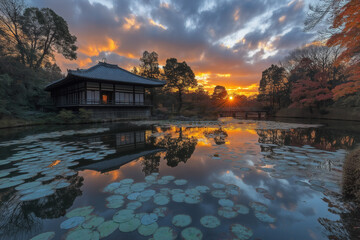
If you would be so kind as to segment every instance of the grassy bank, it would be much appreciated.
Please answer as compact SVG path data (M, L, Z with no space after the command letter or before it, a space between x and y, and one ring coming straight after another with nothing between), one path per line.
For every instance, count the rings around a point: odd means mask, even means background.
M321 119L335 120L356 121L360 121L360 107L344 108L340 108L331 107L320 110L314 109L313 108L312 112L307 108L290 108L282 109L275 113L274 115L275 117L288 118L298 118Z

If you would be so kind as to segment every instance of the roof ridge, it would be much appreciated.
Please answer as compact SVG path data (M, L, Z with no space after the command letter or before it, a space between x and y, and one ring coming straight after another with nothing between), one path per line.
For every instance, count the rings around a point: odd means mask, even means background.
M122 68L117 65L116 65L119 69L126 72L141 78L152 81L159 83L159 82L163 82L163 80L157 79L147 78L140 75L138 75L127 70Z

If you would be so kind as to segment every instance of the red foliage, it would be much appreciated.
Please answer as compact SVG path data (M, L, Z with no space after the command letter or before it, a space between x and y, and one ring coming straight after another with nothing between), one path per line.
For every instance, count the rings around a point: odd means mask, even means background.
M347 71L352 75L350 79L351 81L338 86L333 89L334 99L336 100L343 96L356 93L360 91L360 59L359 55L360 51L360 0L351 0L346 4L337 12L335 12L335 16L332 27L336 29L341 29L341 31L331 36L327 43L328 46L334 46L338 45L346 49L342 52L337 60L337 64L343 61L345 62L349 62L350 66Z
M329 88L328 81L328 73L319 71L313 76L310 75L306 72L302 72L302 77L294 83L292 87L292 91L290 97L293 103L290 106L291 108L296 107L301 107L308 106L310 107L317 106L318 103L329 100L333 97L333 94ZM302 69L306 68L309 69L306 65L311 65L311 61L306 60L300 63L296 69L293 70L298 73L299 73L298 67ZM316 69L312 69L313 72Z

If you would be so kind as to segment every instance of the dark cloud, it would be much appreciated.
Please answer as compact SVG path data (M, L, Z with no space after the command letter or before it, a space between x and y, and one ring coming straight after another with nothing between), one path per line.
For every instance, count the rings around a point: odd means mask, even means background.
M176 1L172 0L113 0L111 8L97 0L31 0L28 5L43 7L50 7L67 21L72 33L78 37L79 57L76 62L65 61L62 57L57 57L62 69L89 66L105 57L108 62L116 63L127 68L138 64L138 59L144 50L155 51L159 54L160 62L164 64L166 59L170 57L175 57L182 61L186 61L193 69L195 73L210 73L208 80L210 85L222 84L229 86L239 85L244 86L257 83L261 75L261 71L272 63L276 63L293 48L301 46L312 40L312 34L303 32L302 27L305 16L305 4L300 0L295 0L290 3L286 0L201 0L197 1L191 0ZM231 77L222 78L220 74L230 74ZM238 35L242 30L245 41Z

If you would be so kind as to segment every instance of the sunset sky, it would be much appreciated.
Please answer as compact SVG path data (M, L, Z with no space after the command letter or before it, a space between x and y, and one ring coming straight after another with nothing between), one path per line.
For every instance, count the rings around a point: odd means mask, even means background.
M138 66L140 56L143 51L156 51L159 55L160 65L164 64L167 58L174 57L181 61L185 61L191 66L199 82L211 93L215 85L223 85L232 93L249 95L257 92L258 84L261 77L261 72L272 64L276 64L293 49L307 44L315 40L315 34L310 32L303 32L303 26L309 2L302 0L154 0L32 0L27 2L28 6L48 7L64 18L68 23L71 33L78 37L78 59L74 61L69 61L57 56L56 60L64 73L67 69L86 68L105 58L108 63L112 63L129 70L134 66Z

